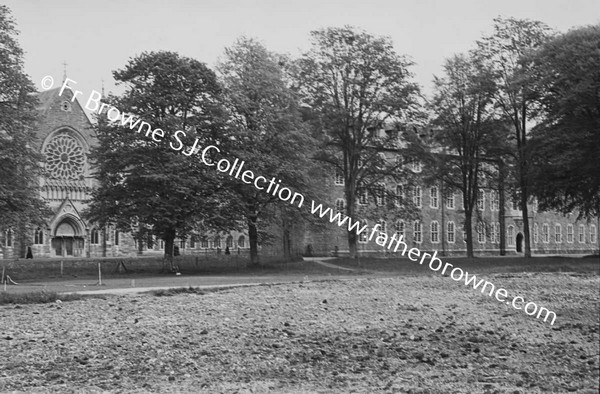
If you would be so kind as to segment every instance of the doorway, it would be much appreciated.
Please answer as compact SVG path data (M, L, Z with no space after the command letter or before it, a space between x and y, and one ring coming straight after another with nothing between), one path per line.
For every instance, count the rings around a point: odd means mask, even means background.
M522 253L523 251L523 243L524 237L522 233L518 233L516 237L516 250L518 253Z

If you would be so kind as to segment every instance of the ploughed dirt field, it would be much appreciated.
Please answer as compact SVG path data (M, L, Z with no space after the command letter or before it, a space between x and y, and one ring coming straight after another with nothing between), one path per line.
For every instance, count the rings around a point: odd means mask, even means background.
M50 304L0 305L0 392L124 393L161 392L252 393L547 393L597 393L599 389L599 276L594 273L497 273L484 276L498 287L506 288L510 297L519 295L557 313L554 326L441 275L407 275L388 278L368 277L237 288L201 294L187 293L158 296L152 294L113 296Z

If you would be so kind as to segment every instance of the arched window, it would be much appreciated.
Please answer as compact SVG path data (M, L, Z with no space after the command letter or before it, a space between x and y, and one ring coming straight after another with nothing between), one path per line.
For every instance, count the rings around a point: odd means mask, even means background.
M514 232L514 228L512 225L507 227L507 238L508 244L509 246L513 246L515 245Z
M412 190L413 192L413 203L414 203L416 207L421 208L422 198L422 191L420 186L414 186Z
M477 224L477 228L478 242L481 243L485 243L486 240L485 229L484 223L480 222Z
M596 225L592 224L590 227L590 242L592 243L596 243L597 241L597 232Z
M533 233L534 243L538 243L539 241L539 227L537 223L535 223L533 229Z
M438 221L432 221L430 225L430 232L431 242L434 243L439 243L439 225Z
M368 223L367 221L363 219L361 222L361 228L365 227L364 228L365 231L362 231L359 235L359 240L357 240L361 243L366 243L368 240L368 230L367 232L368 227Z
M483 189L479 189L477 193L477 209L480 210L484 210L485 208L485 193Z
M397 220L395 224L396 235L399 240L401 238L399 237L404 237L405 226L404 221L400 220Z
M215 248L221 248L221 238L218 236L217 235L214 239L213 246Z
M192 249L196 247L196 241L197 243L196 237L195 235L191 235L190 240L190 248L192 248Z
M582 224L580 224L579 227L579 242L581 243L585 243L585 226Z
M542 229L542 236L544 244L549 242L549 225L546 223L544 223Z
M120 238L120 234L119 230L115 230L114 235L114 245L118 246L119 244L120 239L118 238Z
M376 223L379 224L379 232L385 233L387 228L386 225L386 221L382 219L381 219Z
M90 243L93 244L99 244L99 233L97 229L95 228L94 227L91 231L91 236Z
M562 228L560 224L556 224L555 227L555 243L562 243Z
M567 226L567 242L569 243L573 243L574 237L574 231L572 223Z
M341 214L342 216L345 212L345 203L344 199L337 199L336 202L336 212Z
M245 238L242 234L240 237L239 235L238 242L238 247L240 248L244 248L245 246Z
M439 204L438 188L434 186L430 188L430 207L433 208L438 208Z
M204 237L201 238L201 248L207 248L209 247L209 243L208 238L204 236Z
M230 235L229 235L226 240L226 246L230 248L233 248L233 237Z
M413 240L417 243L421 243L422 241L422 225L420 221L417 220L413 222Z
M34 235L34 244L38 245L42 245L43 243L43 231L39 227L35 230Z
M455 241L455 223L453 222L448 222L447 225L447 239L449 243L454 243Z

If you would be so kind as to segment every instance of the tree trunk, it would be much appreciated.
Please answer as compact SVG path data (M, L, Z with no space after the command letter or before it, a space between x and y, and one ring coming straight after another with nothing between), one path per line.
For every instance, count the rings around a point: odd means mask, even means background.
M500 255L503 256L506 254L506 239L505 206L505 200L504 179L505 175L504 170L504 166L501 161L499 164L499 181L498 185L499 201L499 217L500 245Z
M179 268L174 262L174 249L175 231L171 230L165 234L164 240L165 244L164 255L164 261L163 268L166 265L167 272L179 272Z
M469 258L473 258L474 256L473 244L472 229L472 208L471 210L465 209L465 225L464 223L466 235L467 253L467 257Z
M357 239L358 237L355 231L348 231L348 241L350 258L354 258L353 259L358 257L357 252Z
M522 179L521 188L521 205L523 223L524 247L524 258L531 258L530 232L528 216L527 195L528 190L525 184Z
M257 215L254 210L248 217L248 223L249 229L248 233L249 237L250 255L250 265L259 265L258 246L258 234L256 222L257 222Z

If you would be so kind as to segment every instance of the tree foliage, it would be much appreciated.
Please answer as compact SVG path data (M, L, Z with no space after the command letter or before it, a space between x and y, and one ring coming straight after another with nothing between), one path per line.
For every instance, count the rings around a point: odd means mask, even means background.
M343 177L346 214L351 218L357 214L357 199L359 191L366 190L382 193L379 184L391 179L398 183L405 181L407 174L400 161L388 160L381 155L382 150L396 150L400 148L398 134L412 120L417 111L417 100L418 88L411 80L411 75L408 70L412 63L395 52L391 40L385 37L377 37L349 26L341 28L330 28L312 32L312 48L299 60L296 81L298 90L302 95L304 102L309 108L315 134L321 142L321 148L315 157L328 166L332 173L338 172ZM351 256L356 256L357 233L348 230L348 243ZM379 133L383 129L394 130L389 133Z
M231 47L226 49L224 59L219 66L226 97L226 105L230 112L231 153L245 162L245 168L252 170L256 177L263 176L269 181L274 178L277 183L281 179L281 186L310 198L312 186L309 175L311 164L308 159L308 153L314 145L303 128L296 95L290 90L286 74L287 58L269 51L260 43L255 40L242 37ZM289 227L300 215L299 207L283 201L271 191L258 190L254 185L231 179L229 185L234 194L233 206L245 219L248 229L251 263L258 264L258 249L259 235L264 239L272 234L272 226L277 222L283 225L284 239Z
M33 128L35 128L37 99L35 95L35 87L23 70L23 52L16 40L17 31L9 10L6 6L0 5L0 231L13 227L16 235L25 236L25 223L43 226L45 217L49 212L45 202L40 198L38 177L42 174L40 163L44 157L39 153L38 144Z
M109 97L106 101L122 112L133 114L135 118L146 122L155 130L160 128L165 134L164 138L153 138L144 134L147 128L138 133L139 128L123 127L121 121L108 122L106 117L100 117L98 128L99 145L92 152L92 159L96 161L99 187L94 191L89 216L100 223L112 222L124 230L132 230L139 240L148 231L165 241L165 256L172 256L175 237L184 238L201 224L207 227L219 228L232 227L233 219L223 205L221 192L226 193L214 169L205 165L195 153L204 146L227 143L223 131L224 113L221 103L221 89L214 73L201 62L169 52L151 52L142 54L130 60L124 68L113 73L115 80L127 86L126 92L120 97Z
M532 175L533 191L538 198L541 209L555 209L567 213L577 209L581 215L589 218L600 215L600 24L572 30L548 42L527 59L533 64L529 79L539 93L537 99L543 110L543 121L534 128L532 149L534 156L535 170Z
M435 165L433 166L434 176L440 178L447 185L450 190L461 190L465 212L465 227L468 257L473 257L472 221L478 193L480 187L489 186L483 183L487 175L483 165L495 156L501 143L503 130L497 119L497 113L493 107L495 87L489 70L472 55L458 54L446 60L444 66L444 76L434 78L434 96L430 106L434 116L432 124L435 128L435 140L444 148L445 152L432 152L430 156Z
M531 257L531 251L528 209L527 203L531 194L529 181L531 165L527 147L528 137L528 123L535 119L537 111L533 88L527 81L526 76L531 67L531 62L524 62L525 56L543 44L552 34L550 29L544 23L525 19L504 18L495 18L494 33L479 40L476 53L481 60L492 72L493 81L496 85L495 104L502 114L505 120L511 125L514 141L514 148L511 154L515 164L512 172L515 176L515 185L519 192L517 196L522 213L523 229L525 244L524 257Z

